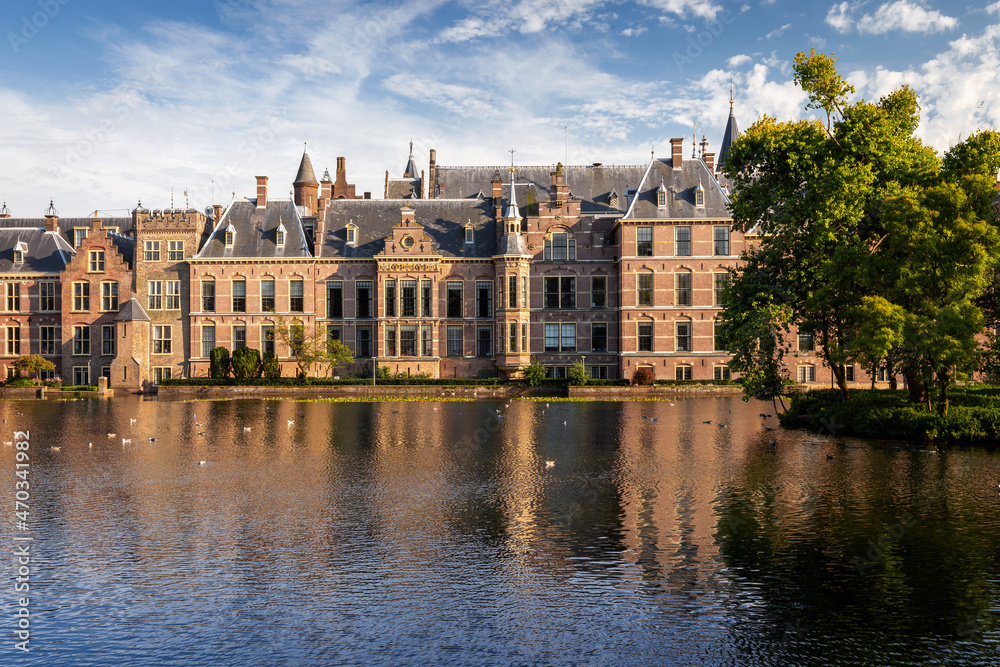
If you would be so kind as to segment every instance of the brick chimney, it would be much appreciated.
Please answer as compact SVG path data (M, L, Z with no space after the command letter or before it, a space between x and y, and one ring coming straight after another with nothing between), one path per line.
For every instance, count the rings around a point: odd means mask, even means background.
M265 207L267 202L267 185L268 177L264 176L256 176L257 184L257 207L260 208Z
M682 155L684 138L673 138L670 140L672 157L672 167L675 171L681 168L683 160Z
M212 209L213 207L213 221L216 225L221 220L222 212L222 205L218 204L213 204Z
M551 180L551 198L556 208L561 207L568 198L568 186L565 182L562 162L557 164L556 171L550 172Z
M430 149L429 154L429 168L427 194L428 198L435 198L436 194L435 191L436 187L435 183L436 169L436 149Z
M714 165L715 154L710 152L704 154L704 161L707 168L710 173L714 173L715 163Z
M58 216L52 215L54 216L45 215L45 230L48 232L58 232Z

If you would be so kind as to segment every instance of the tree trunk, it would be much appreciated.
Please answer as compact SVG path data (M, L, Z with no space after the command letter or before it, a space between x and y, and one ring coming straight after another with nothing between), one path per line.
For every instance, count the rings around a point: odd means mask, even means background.
M919 404L925 403L929 400L927 386L921 378L919 372L913 368L908 368L903 371L909 396L910 402Z
M951 375L950 370L945 370L936 374L938 387L938 401L937 412L939 416L943 417L947 416L949 406L948 391L951 381Z
M837 385L840 390L842 401L847 401L849 397L848 389L846 383L846 372L844 366L840 365L829 364L833 372Z

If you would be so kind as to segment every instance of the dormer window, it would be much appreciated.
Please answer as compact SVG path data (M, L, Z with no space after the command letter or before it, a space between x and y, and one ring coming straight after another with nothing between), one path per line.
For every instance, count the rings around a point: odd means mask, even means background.
M14 250L14 256L13 263L18 264L23 263L23 252L19 250Z
M277 246L284 246L285 240L286 230L283 223L279 223L279 225L276 231L276 242L275 240Z
M626 191L626 208L630 207L636 193L636 188L628 188Z
M656 192L656 196L657 206L661 208L666 206L666 200L667 190L662 180Z
M465 243L470 244L474 244L474 228L471 224L467 224L465 228Z
M608 205L612 208L617 208L619 203L619 196L616 190L613 189L608 196Z
M346 228L347 239L347 243L353 245L357 244L357 232L358 228L352 224L348 224Z
M27 251L27 244L22 241L18 241L15 245L13 255L13 264L21 264L24 260L24 256Z
M236 231L232 224L230 223L226 230L225 235L225 243L226 247L233 247L235 239Z
M701 207L699 206L704 206L704 188L700 182L695 191L695 205Z

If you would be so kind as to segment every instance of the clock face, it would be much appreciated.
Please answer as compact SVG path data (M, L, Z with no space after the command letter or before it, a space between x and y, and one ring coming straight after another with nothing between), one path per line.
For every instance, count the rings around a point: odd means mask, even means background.
M409 236L405 236L401 241L402 246L407 250L411 248L414 244L414 240Z

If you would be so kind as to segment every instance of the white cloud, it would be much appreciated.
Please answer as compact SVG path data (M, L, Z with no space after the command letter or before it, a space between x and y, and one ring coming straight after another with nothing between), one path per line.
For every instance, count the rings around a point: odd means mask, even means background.
M790 28L791 28L791 24L785 24L780 27L775 29L764 35L762 39L769 39L779 37Z
M627 37L636 36L640 35L646 32L649 29L645 26L637 28L627 28L621 31L620 34Z
M1000 2L996 2L987 6L985 9L986 12L992 14L1000 14Z
M715 19L718 13L722 10L722 6L714 3L709 0L639 0L639 4L657 9L666 14L675 15L681 18L692 16L710 20Z
M853 25L853 19L850 15L850 6L848 2L842 2L832 6L828 12L825 21L839 32L844 33L851 29Z
M735 68L752 61L752 59L749 55L743 54L738 54L727 59L726 64L731 68Z
M914 2L907 0L897 0L878 7L874 15L866 14L858 21L857 26L859 33L882 34L895 30L906 32L933 33L953 29L959 24L956 18L947 16L936 10L929 10Z

